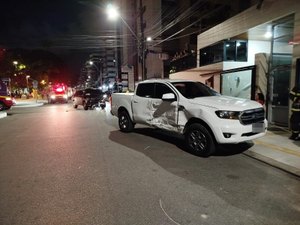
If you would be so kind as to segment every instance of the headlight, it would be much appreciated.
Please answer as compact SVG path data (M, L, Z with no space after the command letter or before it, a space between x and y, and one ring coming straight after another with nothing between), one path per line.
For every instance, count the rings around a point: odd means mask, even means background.
M224 119L233 119L238 120L239 118L240 112L238 111L227 111L219 110L221 111L217 111L215 112L218 117Z
M107 94L105 94L104 93L103 98L107 98Z
M9 101L13 99L11 97L7 97L6 96L5 100Z

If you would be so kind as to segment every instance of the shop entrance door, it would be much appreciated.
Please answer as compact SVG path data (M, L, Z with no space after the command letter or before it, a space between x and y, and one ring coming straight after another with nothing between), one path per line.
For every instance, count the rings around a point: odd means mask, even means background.
M268 91L270 97L268 103L268 121L274 124L279 126L283 126L287 127L289 118L289 110L288 106L289 102L289 92L291 71L292 57L293 47L289 45L289 41L293 39L294 21L294 15L291 15L274 22L272 28L271 52L269 72L269 93Z
M290 80L291 66L289 65L285 65L287 66L283 66L275 68L270 74L270 91L269 112L269 116L268 121L276 125L286 127L288 126L289 110L288 106L289 100L288 95L289 97L289 86Z

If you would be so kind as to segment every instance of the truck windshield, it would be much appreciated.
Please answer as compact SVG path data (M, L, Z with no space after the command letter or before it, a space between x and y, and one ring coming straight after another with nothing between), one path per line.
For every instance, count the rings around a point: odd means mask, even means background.
M191 99L199 97L216 96L220 95L220 94L211 88L207 86L202 83L198 82L192 82L188 81L190 82L172 82L173 86L185 97L189 99Z

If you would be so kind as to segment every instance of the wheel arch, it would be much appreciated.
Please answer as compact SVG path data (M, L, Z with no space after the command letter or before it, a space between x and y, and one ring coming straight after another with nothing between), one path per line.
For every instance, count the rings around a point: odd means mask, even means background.
M212 130L208 124L203 120L202 119L193 117L194 118L190 118L186 124L184 128L183 133L184 134L186 133L187 129L191 124L195 124L196 123L200 124L206 128L210 133L216 143L216 139L214 134Z
M122 106L118 108L118 114L117 114L119 117L120 112L124 112L123 111L127 112L131 120L133 121L133 117L131 112L127 110L127 108L123 106Z

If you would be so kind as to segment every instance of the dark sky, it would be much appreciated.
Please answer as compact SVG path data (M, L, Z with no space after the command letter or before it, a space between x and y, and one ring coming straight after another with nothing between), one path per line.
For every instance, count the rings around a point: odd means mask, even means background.
M74 43L74 40L78 40L81 38L84 42L88 37L92 39L101 34L101 27L108 24L103 23L104 11L104 4L101 3L101 0L96 1L90 0L9 0L1 1L1 8L0 19L1 23L0 30L0 46L33 48L46 47L59 48L66 47L67 49L72 48L83 47ZM71 40L71 44L67 42Z
M73 70L79 72L81 66L91 53L95 52L101 47L98 38L109 33L107 29L113 28L106 19L105 10L105 1L97 0L3 0L0 5L0 19L1 23L0 28L0 48L4 48L8 49L13 48L39 49L41 48L52 52L62 57Z

